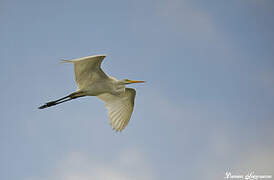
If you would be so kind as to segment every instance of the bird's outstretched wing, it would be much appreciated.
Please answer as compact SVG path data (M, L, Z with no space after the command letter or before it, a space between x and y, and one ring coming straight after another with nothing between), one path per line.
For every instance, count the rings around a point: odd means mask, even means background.
M104 101L108 110L108 115L112 128L117 131L122 131L127 125L130 119L134 107L134 103L136 92L134 89L130 88L126 88L124 93L121 94L117 96L108 93L102 94L98 96L97 97Z
M91 82L95 81L100 78L106 78L108 77L103 71L101 68L101 64L103 60L106 56L104 55L96 55L94 56L89 56L76 59L68 60L63 60L63 62L69 62L74 64L75 78L75 80L79 89L81 89L86 86L90 84Z

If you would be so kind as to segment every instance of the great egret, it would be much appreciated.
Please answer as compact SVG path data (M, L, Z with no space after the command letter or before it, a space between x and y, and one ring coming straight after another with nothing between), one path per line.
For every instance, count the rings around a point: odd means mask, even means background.
M117 131L122 131L127 125L133 112L134 102L136 91L131 88L126 88L125 85L133 83L143 83L146 81L138 81L126 79L118 80L105 74L101 68L101 64L106 55L97 55L91 56L83 57L78 59L66 60L61 61L67 63L74 63L75 78L78 88L76 91L64 97L54 101L51 101L39 107L39 109L42 109L56 105L73 99L85 96L96 96L100 99L104 101L107 109L108 109L108 115L112 128Z

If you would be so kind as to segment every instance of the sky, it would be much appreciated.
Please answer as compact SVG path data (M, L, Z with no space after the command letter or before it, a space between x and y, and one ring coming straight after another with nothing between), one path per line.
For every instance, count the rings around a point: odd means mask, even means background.
M166 0L119 0L115 1L99 0L60 1L14 0L0 0L0 80L1 84L0 121L0 179L17 180L88 180L92 179L113 180L159 180L174 179L213 180L224 179L226 172L244 175L253 172L258 175L274 175L274 20L274 2L270 0L212 0L208 1ZM43 110L37 108L44 103L62 97L76 90L72 64L59 64L61 58L71 59L98 54L108 54L101 66L108 75L121 79L147 80L145 84L129 85L136 90L135 108L129 124L124 131L117 133L111 129L104 103L95 97L85 97Z

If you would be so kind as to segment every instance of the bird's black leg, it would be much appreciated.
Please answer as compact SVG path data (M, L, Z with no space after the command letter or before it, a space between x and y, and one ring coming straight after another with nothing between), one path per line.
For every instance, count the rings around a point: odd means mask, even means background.
M64 97L57 100L48 102L43 105L39 107L39 109L43 109L49 107L65 102L73 99L85 96L78 92L73 92L75 93L71 93L70 95Z

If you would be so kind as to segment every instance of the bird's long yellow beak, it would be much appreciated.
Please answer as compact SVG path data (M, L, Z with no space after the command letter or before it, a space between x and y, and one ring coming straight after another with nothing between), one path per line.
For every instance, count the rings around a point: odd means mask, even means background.
M129 83L145 83L147 81L142 81L134 80L130 80Z

